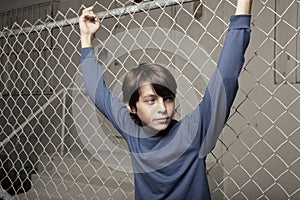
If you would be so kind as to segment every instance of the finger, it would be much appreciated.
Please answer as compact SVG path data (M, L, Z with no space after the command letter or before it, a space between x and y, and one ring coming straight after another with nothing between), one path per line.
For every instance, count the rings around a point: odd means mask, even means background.
M81 20L86 21L95 21L96 16L93 11L94 5L86 8L82 11L82 15L80 16Z
M94 5L93 5L89 7L88 6L87 10L92 11L94 7Z
M88 11L88 12L81 13L83 14L79 17L86 20L90 19L94 19L96 16L92 11Z
M95 22L97 17L95 14L91 14L93 15L88 15L84 16L84 18L86 21Z
M87 11L82 14L84 17L88 16L89 18L94 17L92 18L96 17L96 16L93 11Z
M95 19L95 23L96 25L100 25L101 24L101 20L97 17L95 17L94 21Z
M91 6L86 8L83 10L83 13L87 13L92 11L94 7L95 6Z
M101 21L96 15L95 20L97 22L101 22Z

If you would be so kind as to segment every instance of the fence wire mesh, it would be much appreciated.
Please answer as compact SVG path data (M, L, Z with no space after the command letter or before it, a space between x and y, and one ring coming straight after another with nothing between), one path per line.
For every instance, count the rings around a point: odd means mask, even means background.
M55 12L61 2L50 1L41 5L20 10L2 12L1 37L0 102L1 108L0 133L0 198L5 199L134 199L134 186L129 154L126 144L109 122L97 111L87 96L83 84L80 68L80 39L77 20L83 8L76 10L71 8L64 12ZM245 66L240 75L240 87L228 121L214 150L207 158L207 172L213 199L300 199L300 129L300 84L300 33L300 2L295 0L259 0L254 2L252 21L252 39L247 52ZM199 2L179 0L170 1L148 1L138 4L128 1L116 0L104 3L96 1L94 9L103 20L101 29L97 33L93 42L104 72L104 78L112 91L120 96L122 76L131 68L140 63L150 62L159 63L173 71L179 84L177 102L179 108L176 117L180 118L190 111L201 99L207 82L216 65L224 40L229 21L229 16L234 13L236 0L213 1L205 0ZM26 15L24 10L36 13L34 9L43 10L44 16L34 20L30 14ZM11 16L19 16L11 20Z

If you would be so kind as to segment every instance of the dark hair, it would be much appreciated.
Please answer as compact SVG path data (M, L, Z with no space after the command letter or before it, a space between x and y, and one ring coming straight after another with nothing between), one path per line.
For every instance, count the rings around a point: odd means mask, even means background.
M150 83L155 91L158 95L163 97L168 96L173 96L175 99L177 87L176 81L172 74L164 67L157 64L147 63L145 64L141 64L137 67L130 70L126 75L124 79L122 87L123 97L123 101L129 104L130 108L136 108L136 102L138 102L140 94L139 89L142 85L146 83Z

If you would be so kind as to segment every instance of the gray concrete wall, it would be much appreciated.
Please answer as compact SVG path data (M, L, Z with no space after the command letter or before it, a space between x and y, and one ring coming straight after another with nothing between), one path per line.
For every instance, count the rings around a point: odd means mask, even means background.
M288 84L282 84L282 78L274 73L274 68L283 74L289 73L288 64L289 59L288 55L294 59L291 65L299 67L300 51L296 51L300 42L299 35L294 37L300 22L289 21L297 14L297 6L292 7L284 19L296 28L287 28L285 23L280 24L276 30L274 26L276 18L274 13L267 9L260 13L264 6L260 1L254 2L253 13L256 17L252 31L251 43L246 55L246 70L242 71L240 78L240 88L232 110L232 114L221 136L223 143L218 143L214 151L215 156L221 164L216 173L223 177L214 181L223 187L228 198L243 193L250 199L257 199L264 191L270 199L286 199L281 190L271 186L276 182L288 191L300 182L292 175L300 173L296 163L292 163L299 158L299 136L297 136L300 116L299 103L299 91L300 87L298 83ZM172 50L176 51L176 47L169 46L161 50L150 47L146 52L148 56L143 55L143 51L134 48L130 55L133 59L128 59L128 54L116 53L115 62L104 60L112 71L119 72L118 79L126 72L115 70L121 67L128 69L140 62L156 61L165 65L172 63L171 69L180 69L183 76L178 75L179 88L180 92L178 98L181 103L181 112L179 118L192 109L201 98L204 91L205 85L214 68L220 53L226 27L220 20L211 20L214 16L211 11L215 8L219 17L227 22L229 17L234 11L233 6L218 6L218 1L204 0L205 5L212 10L204 8L203 15L199 20L202 26L195 22L190 23L193 19L178 8L165 8L169 16L158 17L162 14L160 9L151 11L149 15L145 13L138 13L133 16L122 17L119 22L123 25L128 25L128 29L140 28L137 23L133 23L132 18L138 22L143 22L143 26L150 28L158 25L162 29L171 29L174 37L185 34L180 27L186 27L189 38L202 46L209 55L210 61L200 67L205 76L201 76L192 83L198 86L198 91L191 91L187 92L191 84L188 80L195 79L195 73L199 70L197 65L200 61L196 58L187 56L177 51L177 55L172 57ZM95 45L103 45L102 41L109 41L109 30L120 37L124 32L123 26L117 26L113 28L116 23L116 19L108 19L103 21L104 29L100 29L96 36ZM83 1L60 0L57 9L69 17L75 17ZM30 5L31 1L5 1L0 10L5 11L12 8ZM72 27L65 27L64 32L79 51L79 36L75 33L68 35L73 29ZM114 82L114 77L108 71L104 77L118 94L121 82ZM114 8L110 1L99 1L104 7L98 6L94 9L99 12L109 8ZM283 1L276 5L279 12L283 13L288 5ZM66 38L61 36L57 38L57 44L64 44ZM72 55L73 47L65 47L65 54ZM68 66L68 59L61 59L61 68ZM191 105L184 103L187 96L193 97ZM74 65L68 73L73 75L77 73L77 69ZM110 49L118 48L118 42L112 41ZM284 51L283 58L274 63L274 59ZM295 40L285 47L284 43L289 43L289 38L285 37L286 34ZM212 163L216 162L215 157L209 156L207 162ZM62 79L62 85L69 85L71 80ZM191 12L193 8L192 4L186 4L185 8ZM275 1L269 1L268 6L275 9ZM73 145L74 139L66 140L66 145ZM53 127L45 127L45 132L53 132ZM151 38L158 43L162 41L161 37ZM94 1L84 1L84 5L92 5ZM150 17L159 21L149 20L143 21L144 17ZM178 26L172 27L174 15ZM73 135L77 135L77 130L73 129L71 131ZM79 63L79 54L73 58ZM215 198L218 199L223 195L216 193ZM146 41L135 39L142 45ZM58 80L52 80L51 84L56 85ZM155 56L162 51L166 51L159 56ZM196 59L192 62L187 62L189 59ZM291 80L297 79L291 74ZM61 123L54 119L53 123ZM58 56L61 51L53 54ZM123 43L130 43L129 39ZM298 69L295 73L300 73ZM212 173L215 168L211 168ZM78 30L77 26L73 27ZM176 70L172 72L176 74Z

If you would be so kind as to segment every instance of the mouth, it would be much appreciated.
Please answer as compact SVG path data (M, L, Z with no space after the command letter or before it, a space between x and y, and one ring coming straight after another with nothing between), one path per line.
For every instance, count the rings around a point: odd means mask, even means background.
M169 118L167 117L163 118L160 118L154 119L154 121L159 123L162 124L166 124L167 123Z

